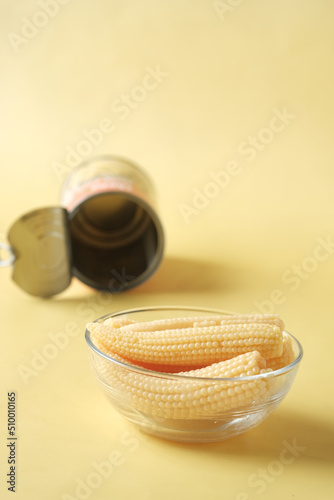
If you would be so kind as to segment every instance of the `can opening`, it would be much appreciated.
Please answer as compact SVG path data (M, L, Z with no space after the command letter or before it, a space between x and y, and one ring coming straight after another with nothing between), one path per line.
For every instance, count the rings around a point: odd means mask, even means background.
M141 200L128 193L100 193L85 200L69 215L69 225L72 249L72 273L82 281L95 288L111 292L119 292L136 285L152 273L159 262L162 250L159 235L161 229L159 222L153 210Z

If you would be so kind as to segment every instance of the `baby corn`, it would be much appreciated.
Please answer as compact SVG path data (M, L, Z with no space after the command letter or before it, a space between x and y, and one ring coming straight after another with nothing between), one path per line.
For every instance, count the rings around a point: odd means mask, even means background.
M288 336L286 332L283 332L283 341L282 339L283 348L282 355L275 358L267 359L266 364L267 368L275 370L282 368L290 364L294 361L295 357L294 351L292 346L291 337Z
M272 317L268 318L256 316L249 317L241 316L235 316L232 322L232 317L196 318L179 318L171 320L162 320L158 322L132 323L115 327L112 321L102 323L96 322L90 323L87 327L95 341L112 355L114 353L136 364L147 365L166 366L165 372L170 366L190 369L204 366L232 358L240 354L256 350L267 359L282 356L282 325L278 319Z
M167 419L199 419L213 417L217 418L220 412L239 410L245 406L254 403L263 397L267 390L267 382L265 378L241 381L222 381L218 378L233 377L245 377L268 372L264 360L258 351L253 351L238 356L232 359L220 362L201 369L180 373L183 377L172 377L168 378L168 374L152 376L148 378L146 374L127 369L119 365L112 367L106 365L102 376L108 384L117 387L118 392L125 398L131 400L131 406L141 412L156 417ZM217 383L213 378L217 378Z

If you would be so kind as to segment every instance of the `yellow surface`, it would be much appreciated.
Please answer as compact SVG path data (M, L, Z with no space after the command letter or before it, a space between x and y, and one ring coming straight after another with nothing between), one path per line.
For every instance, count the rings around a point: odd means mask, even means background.
M116 297L97 294L74 281L67 291L51 300L40 300L27 295L10 280L10 268L1 269L1 437L7 438L7 391L17 391L17 494L7 491L8 449L4 440L0 442L1 498L65 500L69 498L159 500L194 500L315 499L333 499L333 347L334 215L333 84L334 4L329 0L296 0L273 2L262 0L181 1L177 0L50 1L1 1L1 133L0 228L2 242L15 218L34 208L58 203L62 176L60 164L73 168L69 152L80 148L84 130L106 126L106 118L113 123L100 144L91 147L90 156L102 153L122 155L139 163L154 180L167 239L164 261L156 274L142 286ZM188 304L243 312L272 310L282 315L287 327L302 343L306 353L292 390L274 414L259 427L229 441L205 445L178 444L145 436L117 415L104 398L90 372L84 338L85 323L105 314L123 308L161 304ZM58 350L47 347L58 332L66 332L67 346ZM147 77L149 70L159 71L155 83ZM36 358L46 351L53 359ZM135 98L124 105L125 93ZM143 92L136 87L146 84L151 88Z

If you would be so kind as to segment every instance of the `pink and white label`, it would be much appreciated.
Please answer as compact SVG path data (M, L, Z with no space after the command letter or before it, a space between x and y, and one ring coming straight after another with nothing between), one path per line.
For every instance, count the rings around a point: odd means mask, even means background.
M123 193L129 193L143 200L150 204L150 202L145 193L135 187L132 181L123 178L115 177L98 177L80 185L76 186L70 191L67 192L64 201L65 206L69 212L73 211L77 206L87 199L97 194L101 194L110 192Z

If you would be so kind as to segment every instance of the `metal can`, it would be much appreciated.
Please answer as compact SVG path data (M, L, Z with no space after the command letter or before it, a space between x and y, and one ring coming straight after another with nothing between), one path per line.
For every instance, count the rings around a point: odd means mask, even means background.
M61 189L60 201L62 206L37 209L24 215L13 224L8 233L9 250L14 257L11 260L14 266L12 278L18 285L30 294L47 297L59 293L68 287L73 276L93 288L107 292L118 293L141 284L153 274L162 260L164 247L164 232L156 210L155 192L151 181L141 168L126 159L112 156L98 156L87 161L74 168L67 177Z

